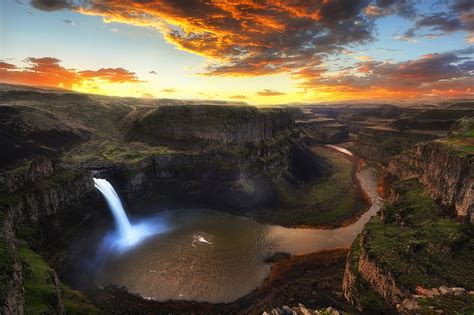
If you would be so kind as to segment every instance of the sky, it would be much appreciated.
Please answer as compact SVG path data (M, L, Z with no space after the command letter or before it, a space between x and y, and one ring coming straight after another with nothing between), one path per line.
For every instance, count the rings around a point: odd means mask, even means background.
M58 87L96 94L141 97L242 101L252 104L310 103L340 101L377 101L438 100L458 98L474 98L474 0L322 0L316 1L206 0L1 0L0 5L0 82L26 85Z

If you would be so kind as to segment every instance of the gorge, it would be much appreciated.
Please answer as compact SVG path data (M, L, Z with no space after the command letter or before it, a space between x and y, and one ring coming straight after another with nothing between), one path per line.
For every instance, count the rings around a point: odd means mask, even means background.
M337 107L321 106L257 108L239 105L165 105L156 100L115 98L67 92L7 90L1 90L0 125L2 131L1 194L2 312L7 314L30 313L261 313L300 303L314 310L334 308L342 312L366 313L421 312L426 305L448 312L472 310L472 233L473 196L472 191L472 112L470 108L436 109L392 107L378 105ZM447 297L460 302L441 306ZM433 130L442 119L441 130Z

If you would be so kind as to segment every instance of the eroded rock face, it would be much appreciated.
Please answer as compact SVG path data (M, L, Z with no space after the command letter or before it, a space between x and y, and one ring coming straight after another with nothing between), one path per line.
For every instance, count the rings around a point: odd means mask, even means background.
M70 147L85 140L89 137L89 132L82 128L63 122L52 113L40 109L23 106L0 106L0 129L2 133L0 140L0 145L2 149L2 153L0 156L0 167L17 162L24 158L29 158L35 155L46 155L53 156L58 154L61 149Z
M368 127L362 129L358 135L353 148L355 154L365 159L380 162L384 164L388 164L390 158L413 146L416 143L435 139L443 136L442 134L432 133L428 133L414 130L412 131L400 131L396 129L385 127Z
M276 137L281 133L287 133L292 126L294 120L293 111L282 109L258 109L254 107L231 106L194 105L192 106L165 106L148 113L136 121L125 137L130 140L138 140L157 145L167 145L199 147L210 145L219 145L255 143L269 140Z
M0 232L2 235L2 239L0 245L2 248L2 259L4 264L2 272L2 294L0 297L0 312L3 314L23 314L24 304L24 291L22 279L22 265L17 253L15 241L15 236L11 214L6 213L2 223Z
M349 134L348 127L345 125L338 123L332 119L326 118L321 118L319 119L315 119L303 120L297 121L297 125L304 134L316 143L321 143L325 144L338 143L348 139Z
M424 185L431 195L433 199L446 208L453 209L458 216L463 217L470 217L474 209L474 194L473 190L474 180L474 156L471 154L461 154L447 144L439 141L435 141L417 145L412 149L404 152L398 156L394 157L390 162L387 169L389 174L402 179L414 176Z
M132 198L147 193L185 201L191 201L213 205L237 208L268 204L274 201L275 197L271 180L289 171L291 144L288 137L283 139L242 146L229 146L218 151L162 154L150 157L132 165L119 164L93 170L97 177L104 177L110 180L122 195Z
M400 286L392 275L390 270L388 270L382 266L368 255L365 248L368 235L363 232L361 238L360 250L359 265L358 269L364 279L368 281L372 288L386 300L388 304L395 305L400 303L411 294L408 290Z
M2 270L1 275L5 293L0 298L1 314L23 314L25 300L24 295L24 270L18 254L18 244L15 234L22 223L35 223L42 219L66 210L69 204L80 204L85 195L93 191L92 177L88 171L55 169L52 161L44 156L40 156L29 162L27 166L12 174L7 172L3 174L3 181L7 183L3 188L0 209L2 211L0 231L2 252L2 259L8 259L8 262L2 261L9 270ZM64 308L61 296L59 281L55 272L51 273L51 282L55 288L55 301L51 301L57 314L64 314Z

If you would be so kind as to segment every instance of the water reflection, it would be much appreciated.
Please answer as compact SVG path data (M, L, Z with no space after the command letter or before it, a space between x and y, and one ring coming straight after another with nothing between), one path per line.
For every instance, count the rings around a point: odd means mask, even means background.
M357 221L348 226L331 230L311 229L298 229L286 228L278 226L269 226L266 237L268 245L272 247L274 251L282 251L294 254L304 254L329 249L348 247L362 229L365 224L383 205L383 199L377 194L377 181L375 171L370 168L363 168L358 175L362 187L368 195L371 200L372 204L369 210L362 215Z

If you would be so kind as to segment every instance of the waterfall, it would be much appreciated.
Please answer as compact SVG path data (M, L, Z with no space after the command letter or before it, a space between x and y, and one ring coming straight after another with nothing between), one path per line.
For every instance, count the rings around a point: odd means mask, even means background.
M132 227L119 197L111 184L105 179L92 178L95 184L95 188L99 190L104 197L112 213L120 235L120 238L124 241L131 244L136 242L140 237L136 230Z
M139 222L135 222L131 224L120 199L113 187L106 179L93 178L95 186L104 197L114 218L118 230L108 234L104 240L104 245L108 248L112 248L121 252L130 248L137 244L144 239L150 236L164 233L170 229L170 225L167 223L166 219L159 216L143 219Z
M132 232L132 230L130 222L126 214L120 199L117 194L113 187L107 180L94 178L95 187L99 190L106 200L109 207L113 215L118 228L122 237L128 237Z

